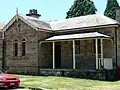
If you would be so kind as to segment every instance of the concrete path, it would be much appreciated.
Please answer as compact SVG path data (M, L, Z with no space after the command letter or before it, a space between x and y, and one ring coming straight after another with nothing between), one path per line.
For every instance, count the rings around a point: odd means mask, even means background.
M10 90L32 90L30 89L7 89Z
M0 90L31 90L33 89L22 88L10 89L0 88Z
M18 87L20 88L10 89L0 88L0 90L46 90L44 89L36 88L32 88L28 89L30 88Z
M39 88L35 89L33 87L33 89L21 88L17 88L15 89L0 89L1 90L46 90L44 89L37 89Z

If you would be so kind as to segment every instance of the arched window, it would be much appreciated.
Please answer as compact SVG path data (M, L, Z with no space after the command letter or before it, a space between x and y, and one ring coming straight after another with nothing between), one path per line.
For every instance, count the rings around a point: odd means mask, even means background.
M26 42L24 38L22 41L22 56L25 56L26 50L25 51L26 47Z
M18 40L15 40L14 43L14 56L18 56Z

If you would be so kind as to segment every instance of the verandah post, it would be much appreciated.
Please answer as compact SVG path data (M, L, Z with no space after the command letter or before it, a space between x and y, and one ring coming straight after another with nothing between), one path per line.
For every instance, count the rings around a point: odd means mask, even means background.
M52 46L53 50L53 69L55 69L55 41L53 41L53 48Z
M73 69L77 68L76 67L76 65L75 62L76 64L75 57L75 40L73 40Z
M96 69L98 69L98 39L96 37L95 41L96 49Z
M104 64L103 53L103 39L99 39L101 40L101 64L104 68Z

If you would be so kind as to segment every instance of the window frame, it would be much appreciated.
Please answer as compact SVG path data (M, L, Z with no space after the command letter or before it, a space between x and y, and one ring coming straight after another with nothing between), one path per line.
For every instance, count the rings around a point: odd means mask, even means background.
M24 56L26 55L26 40L24 39L22 39L22 50L21 55Z
M17 57L18 55L18 40L16 40L18 39L14 40L14 46L13 44L14 48L14 56Z

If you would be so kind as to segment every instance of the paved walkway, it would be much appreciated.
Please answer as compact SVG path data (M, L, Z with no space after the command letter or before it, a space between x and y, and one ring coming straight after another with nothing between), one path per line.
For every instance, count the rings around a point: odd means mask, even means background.
M31 89L7 89L10 90L33 90Z
M22 88L18 88L16 89L0 89L1 90L45 90L43 89L32 89Z
M19 89L0 89L1 90L33 90L31 89L23 89L17 88Z
M34 88L30 89L22 87L21 87L14 89L10 89L0 88L0 90L44 90L46 89L42 89L36 88L37 89Z
M10 89L0 88L0 90L31 90L33 89L22 88Z

